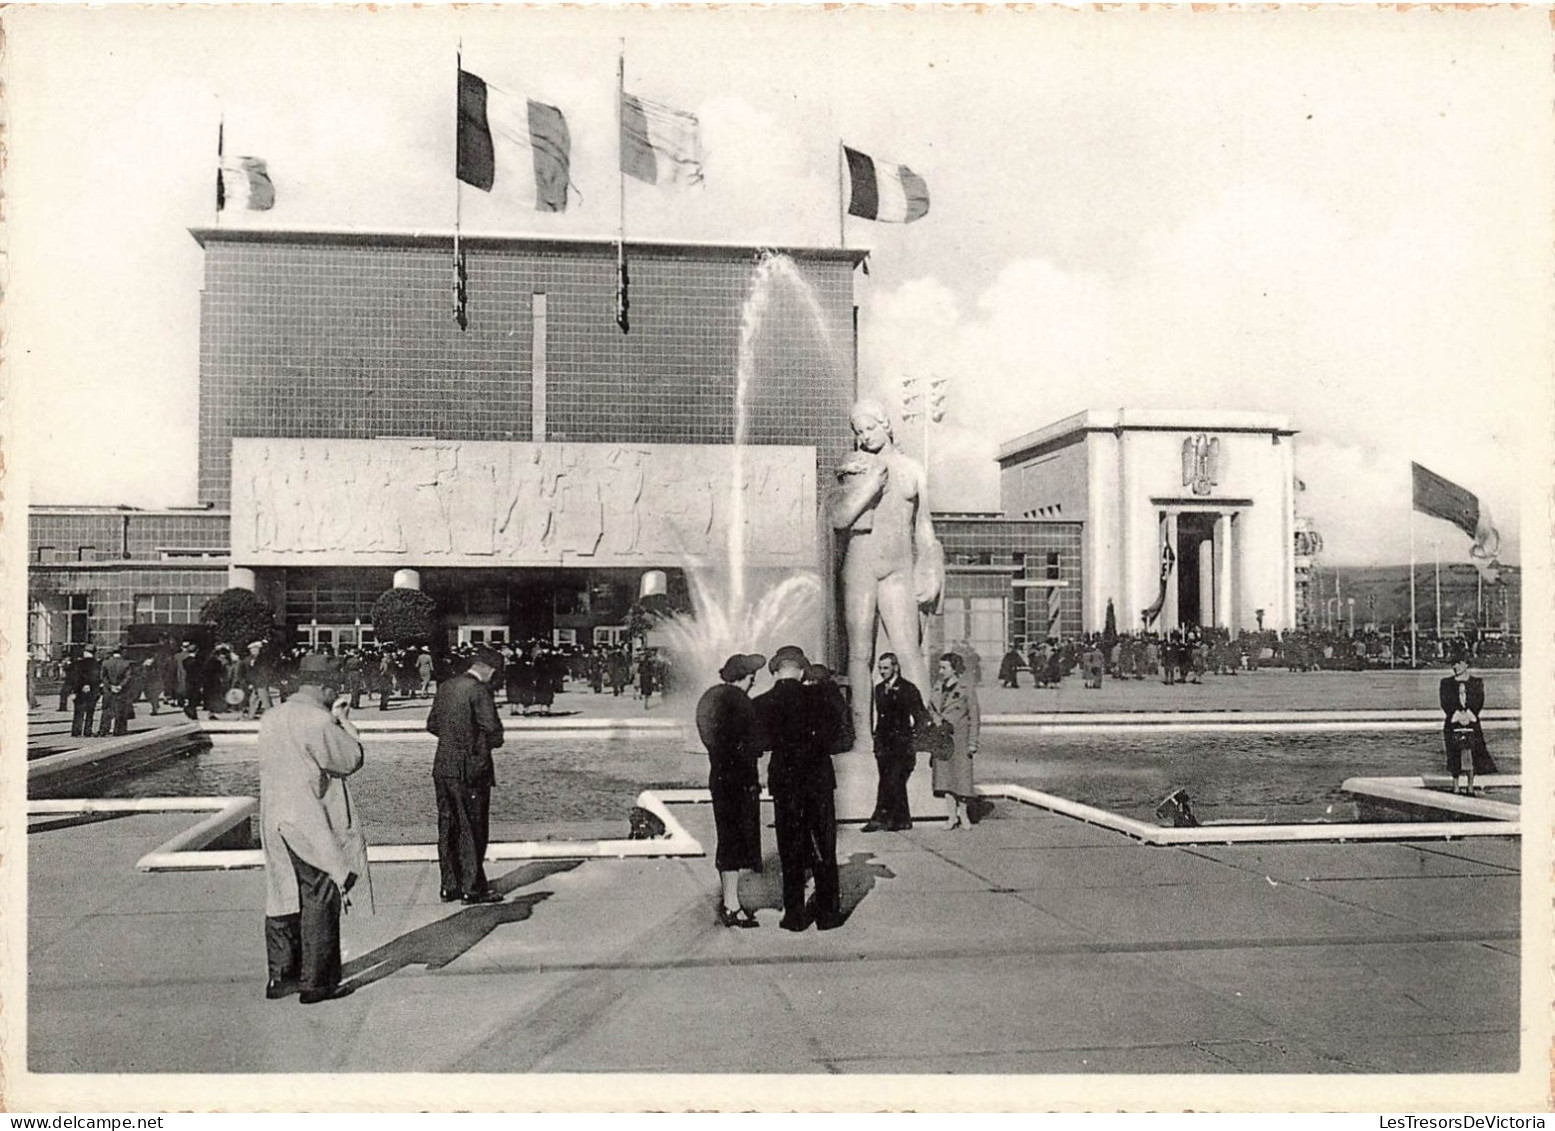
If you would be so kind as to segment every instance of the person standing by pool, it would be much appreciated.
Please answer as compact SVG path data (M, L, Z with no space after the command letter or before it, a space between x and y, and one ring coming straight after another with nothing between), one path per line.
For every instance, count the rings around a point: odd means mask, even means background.
M959 655L947 652L939 661L940 682L933 695L932 712L935 721L949 723L952 729L953 744L945 756L937 756L931 761L933 793L946 799L947 829L963 828L970 823L966 802L975 794L973 779L973 757L978 749L980 738L980 711L976 691L963 680L964 663Z
M126 734L131 701L130 686L134 669L129 660L125 658L122 648L116 646L111 650L109 658L101 664L102 687L102 710L98 732L98 736L122 736Z
M89 645L82 649L81 655L71 663L64 687L66 692L73 697L73 708L72 737L91 737L94 718L101 693L101 666L95 656L95 650Z
M771 751L767 782L774 802L777 842L782 871L783 915L779 925L786 930L802 932L808 924L805 894L807 872L815 877L814 920L821 931L841 926L840 883L836 860L835 775L830 757L839 737L819 689L801 683L809 661L800 647L786 644L775 653L767 667L776 678L774 685L754 700L763 749Z
M494 650L483 646L477 650L468 671L439 685L425 728L438 738L432 771L438 818L438 845L441 880L440 897L446 903L460 898L466 905L502 902L502 895L489 890L483 864L488 842L490 792L495 780L491 751L503 745L504 733L490 684L501 659Z
M929 717L919 689L902 676L896 655L887 651L881 655L876 666L881 679L873 688L875 722L874 751L878 774L877 799L873 814L862 828L862 832L901 831L912 828L907 786L916 765L916 744L918 732Z
M1482 679L1471 674L1468 657L1460 653L1452 661L1452 674L1442 679L1439 685L1439 702L1445 717L1443 731L1449 772L1453 779L1453 792L1458 794L1465 746L1470 752L1466 793L1473 794L1475 773L1497 773L1497 767L1487 748L1480 720L1484 707L1484 687Z
M767 660L760 654L738 654L729 656L719 671L720 683L706 690L698 702L695 716L698 733L709 756L709 782L716 833L715 865L720 877L721 902L717 920L725 927L755 928L759 925L751 911L741 908L738 888L740 872L761 871L760 786L757 763L762 751L757 729L756 710L748 696L757 675Z
M308 654L301 660L296 693L261 717L258 738L260 761L260 835L266 877L265 934L268 971L266 998L274 1000L299 992L302 1004L312 1004L342 996L341 983L340 916L356 883L369 880L365 834L356 817L345 779L363 766L363 748L344 696L332 699L338 678L327 656Z
M638 669L638 682L639 692L645 710L649 709L651 697L655 692L658 682L657 659L655 653L650 649L644 652L639 662Z

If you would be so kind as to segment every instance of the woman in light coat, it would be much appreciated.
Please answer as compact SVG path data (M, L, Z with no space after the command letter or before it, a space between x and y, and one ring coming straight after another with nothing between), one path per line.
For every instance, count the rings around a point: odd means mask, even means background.
M946 803L947 829L964 828L970 823L966 802L974 795L973 758L980 745L980 710L975 689L963 682L964 660L957 653L947 653L938 661L939 683L934 690L930 707L934 721L950 723L953 743L949 756L932 760L932 788L936 796L944 796Z

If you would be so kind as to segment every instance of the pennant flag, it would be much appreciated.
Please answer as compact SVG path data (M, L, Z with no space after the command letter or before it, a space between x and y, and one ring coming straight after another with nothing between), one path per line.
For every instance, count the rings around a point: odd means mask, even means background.
M1159 617L1164 606L1168 583L1176 561L1176 556L1169 542L1163 539L1160 557L1160 586L1157 598L1141 615L1144 627L1148 631Z
M454 293L454 313L455 319L461 330L468 329L468 274L465 250L461 243L456 253L453 289Z
M630 307L629 294L629 277L627 260L624 251L624 246L618 243L618 283L616 295L616 322L622 333L628 333L630 329L629 311Z
M703 180L699 122L695 115L622 92L621 98L621 172L649 184L700 184Z
M565 212L570 184L570 134L563 113L556 107L514 95L491 85L472 72L459 71L456 170L458 180L489 193L497 180L494 136L531 152L535 189L535 210L547 212Z
M1473 493L1430 471L1417 463L1412 463L1413 491L1413 509L1451 523L1474 539L1469 552L1474 558L1493 562L1500 549L1500 536L1489 516L1488 510Z
M850 181L850 197L848 213L857 217L884 222L907 223L920 219L929 212L929 196L925 180L906 166L881 163L862 153L844 146Z
M275 191L264 160L246 156L222 157L219 167L217 182L217 212L224 210L229 202L237 207L258 211L270 210L275 204Z

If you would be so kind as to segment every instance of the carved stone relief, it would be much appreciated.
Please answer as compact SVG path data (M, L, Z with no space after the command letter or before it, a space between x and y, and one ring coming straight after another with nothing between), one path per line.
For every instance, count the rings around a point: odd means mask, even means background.
M396 440L241 439L234 441L233 478L234 556L246 564L345 564L550 565L572 562L604 565L719 558L727 552L737 465L731 448L693 445L554 444ZM816 531L814 455L810 448L761 446L744 450L741 480L747 558L751 565L808 567L813 560Z

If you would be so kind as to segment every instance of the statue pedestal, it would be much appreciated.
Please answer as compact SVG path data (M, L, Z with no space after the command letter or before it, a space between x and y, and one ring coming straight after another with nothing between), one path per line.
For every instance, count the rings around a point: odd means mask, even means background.
M873 753L870 749L857 749L834 756L833 762L837 783L835 794L836 819L841 822L865 822L872 816L876 799L879 776ZM909 808L914 821L944 818L944 800L932 796L932 773L927 755L922 753L908 782Z

